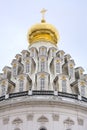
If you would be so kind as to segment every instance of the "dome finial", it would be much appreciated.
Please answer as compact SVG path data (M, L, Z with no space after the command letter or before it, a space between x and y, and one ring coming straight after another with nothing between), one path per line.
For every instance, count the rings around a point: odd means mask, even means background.
M41 11L42 15L42 19L41 22L45 22L45 18L44 17L47 10L43 8Z
M28 41L30 45L31 45L38 42L49 42L55 45L58 43L59 39L59 34L55 27L52 25L46 22L44 16L47 10L46 9L42 9L41 12L42 16L41 23L36 24L31 27L28 32Z

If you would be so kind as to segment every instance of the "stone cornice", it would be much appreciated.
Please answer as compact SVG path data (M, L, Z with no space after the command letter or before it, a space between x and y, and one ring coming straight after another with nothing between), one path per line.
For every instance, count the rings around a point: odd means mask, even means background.
M0 103L0 113L4 111L8 111L10 108L10 110L14 110L16 108L20 108L18 109L22 108L26 108L30 106L35 107L41 107L39 106L44 107L52 107L61 108L73 110L79 111L80 109L80 113L82 110L82 112L87 113L87 104L82 101L78 101L73 99L66 98L54 96L22 96L24 97L19 97L7 100L5 100L1 102Z

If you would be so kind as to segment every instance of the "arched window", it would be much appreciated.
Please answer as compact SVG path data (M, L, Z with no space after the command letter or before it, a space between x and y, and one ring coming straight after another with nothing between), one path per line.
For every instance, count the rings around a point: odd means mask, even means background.
M23 121L19 118L15 118L12 122L12 124L17 125L23 123ZM17 128L15 129L19 130L21 129Z
M45 47L41 47L40 50L40 55L46 55L47 53L47 49Z
M52 49L52 57L56 56L55 55L55 49Z
M41 128L40 130L47 130L45 128Z
M33 47L29 49L30 51L30 57L37 57L38 52L36 48L34 47Z
M35 56L35 49L33 47L31 50L31 55L30 53L31 57L33 57Z

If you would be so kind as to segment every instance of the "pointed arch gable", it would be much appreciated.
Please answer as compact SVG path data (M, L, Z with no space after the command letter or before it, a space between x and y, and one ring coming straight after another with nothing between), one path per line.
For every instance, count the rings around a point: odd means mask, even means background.
M37 121L40 122L48 122L48 118L43 115L39 118L38 119Z
M70 118L66 118L68 119L64 120L64 124L74 125L75 124L73 120Z

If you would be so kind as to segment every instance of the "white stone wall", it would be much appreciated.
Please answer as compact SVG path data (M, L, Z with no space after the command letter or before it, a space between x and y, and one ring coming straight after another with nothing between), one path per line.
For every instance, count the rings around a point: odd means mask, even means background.
M55 100L51 97L46 97L40 96L42 97L35 97L25 98L25 102L23 98L14 99L9 101L5 101L4 104L2 103L0 103L0 129L3 130L15 130L18 128L21 130L30 130L28 129L36 130L40 130L41 127L46 128L46 130L58 130L56 129L62 130L66 130L69 128L71 128L71 130L86 130L87 128L87 113L86 108L87 110L87 105L85 106L84 102L82 107L80 103L77 105L73 100L73 104L72 102L58 100L58 98L55 98ZM74 124L70 125L69 123L68 128L65 122L67 122L67 120L73 121L71 122ZM7 104L6 106L3 105ZM2 108L4 109L1 109Z
M4 67L3 72L3 74L0 74L0 126L0 130L40 130L40 128L46 128L43 130L87 130L87 93L81 97L81 87L85 84L86 89L84 90L87 90L87 84L86 75L83 74L83 70L82 67L74 68L74 61L70 59L71 57L68 53L66 56L64 50L58 50L57 47L52 44L48 42L39 42L34 44L29 47L29 50L23 50L21 55L17 54L12 62L12 66L16 67L17 71L16 75L14 77L12 68L6 67ZM19 92L19 81L20 79L24 81L23 92L27 91L27 95L25 97L22 92ZM45 62L46 62L46 66L44 71L41 71L41 59L39 58L44 58ZM45 76L45 85L43 90L41 90L40 78ZM61 66L60 73L56 73L56 61L61 63ZM30 72L26 74L26 67L25 69L26 62L30 62ZM66 90L64 93L61 88L65 86L62 85L62 80L66 80ZM5 95L1 97L2 89L2 84L6 86ZM73 67L74 71L73 75L74 76L70 77L69 67ZM41 51L41 47L45 49L45 53L42 55ZM19 97L10 97L12 93L18 96ZM36 91L36 95L31 93L35 92ZM8 87L9 89L9 93L7 93L8 91ZM52 92L53 94L49 93ZM54 51L51 50L54 49ZM72 82L71 80L72 77ZM41 94L42 91L42 96Z

